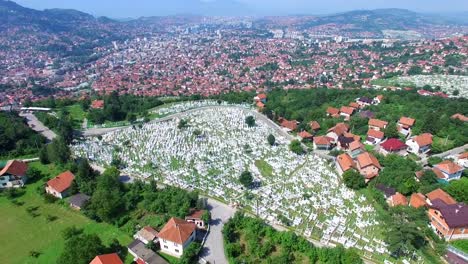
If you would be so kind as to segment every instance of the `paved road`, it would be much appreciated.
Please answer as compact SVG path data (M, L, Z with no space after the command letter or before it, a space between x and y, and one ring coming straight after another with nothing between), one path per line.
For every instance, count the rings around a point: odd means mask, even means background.
M235 214L236 209L230 207L221 202L208 198L208 208L211 213L210 231L208 235L200 256L201 257L210 263L217 264L229 264L224 253L222 230L225 222Z
M20 116L25 118L27 120L27 124L35 131L41 134L45 137L50 141L52 141L56 136L56 135L53 131L46 127L43 123L39 121L35 115L31 113L22 112L21 111Z
M468 144L463 145L465 146L461 146L447 151L439 154L432 155L432 157L436 157L443 158L450 156L459 154L463 153L467 148L468 150ZM429 156L420 160L419 163L423 165L427 165L428 161Z

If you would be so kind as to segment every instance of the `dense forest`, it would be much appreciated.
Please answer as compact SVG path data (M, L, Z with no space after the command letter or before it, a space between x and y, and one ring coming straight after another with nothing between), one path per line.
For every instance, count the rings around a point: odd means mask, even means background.
M0 112L0 156L13 156L13 157L37 153L46 140L45 138L35 132L25 124L24 120L15 113Z
M240 213L236 213L236 215L227 222L223 229L223 234L226 254L230 263L269 263L273 264L294 263L325 263L348 264L356 264L363 263L360 257L354 249L347 250L340 246L333 248L317 248L304 238L298 236L292 232L280 232L275 230L260 219L247 217Z

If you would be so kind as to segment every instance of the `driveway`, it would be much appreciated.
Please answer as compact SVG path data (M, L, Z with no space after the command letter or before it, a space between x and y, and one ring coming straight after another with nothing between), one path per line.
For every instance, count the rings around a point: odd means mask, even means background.
M46 140L52 141L56 136L56 135L53 131L46 127L43 123L38 120L36 116L32 113L20 112L20 116L26 119L28 126L32 128L35 131L41 134L45 137L48 139Z
M224 253L224 248L222 232L223 227L225 222L235 214L236 209L230 207L218 201L208 198L208 208L211 213L210 231L208 234L206 241L202 250L200 256L201 257L210 263L215 264L229 264Z

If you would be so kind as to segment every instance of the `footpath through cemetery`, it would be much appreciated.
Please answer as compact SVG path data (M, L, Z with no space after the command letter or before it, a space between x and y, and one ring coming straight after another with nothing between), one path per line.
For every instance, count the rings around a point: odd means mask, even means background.
M371 257L388 252L380 234L380 227L374 209L365 197L345 187L332 164L312 153L305 155L297 155L289 150L289 140L279 133L271 125L256 117L255 126L249 127L246 122L247 116L256 116L252 110L237 106L206 108L180 114L176 118L162 122L152 122L111 132L100 137L89 138L72 146L74 156L88 158L97 165L104 166L119 164L126 173L147 179L154 177L159 182L191 190L197 190L209 196L219 199L232 206L240 206L270 223L291 227L300 235L319 241L323 245L341 244L347 247L353 247L365 251L365 256ZM252 173L254 180L251 188L247 189L239 182L239 177L244 170ZM266 139L271 133L276 138L276 142L272 147Z

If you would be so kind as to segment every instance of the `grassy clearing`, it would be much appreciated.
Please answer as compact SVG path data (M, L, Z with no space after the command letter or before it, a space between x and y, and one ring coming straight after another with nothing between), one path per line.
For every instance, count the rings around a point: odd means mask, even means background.
M179 259L173 256L167 254L161 253L163 252L158 252L158 256L159 255L164 259L171 264L177 264L179 263Z
M457 247L455 248L459 249L468 254L468 239L463 239L465 240L456 240L452 242L451 241L452 246Z
M257 168L258 168L260 172L263 177L272 177L273 175L273 170L272 166L265 161L263 160L258 160L254 162Z
M83 228L86 233L93 234L98 234L105 244L110 243L115 237L121 244L125 245L131 242L131 238L117 228L111 225L92 221L79 212L72 210L63 202L57 202L53 204L44 203L44 200L36 190L43 185L43 180L29 185L25 189L26 193L17 199L18 202L23 202L24 204L20 206L14 204L9 200L1 195L0 200L0 227L0 243L4 246L0 253L0 258L3 263L54 263L63 250L64 241L62 237L62 231L68 227L75 226L79 228ZM50 176L54 176L61 171L53 166L44 166L38 163L30 164ZM29 256L31 251L36 251L42 254L36 259ZM36 208L36 217L29 213L27 209L32 207ZM53 221L48 221L47 216L53 216L58 218Z
M81 128L83 121L86 116L86 112L82 109L81 105L77 104L73 104L75 105L67 106L66 109L69 113L73 121L73 126L76 130L77 129Z

